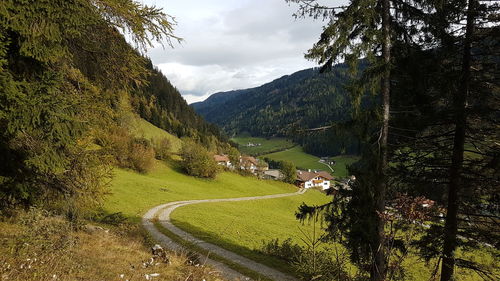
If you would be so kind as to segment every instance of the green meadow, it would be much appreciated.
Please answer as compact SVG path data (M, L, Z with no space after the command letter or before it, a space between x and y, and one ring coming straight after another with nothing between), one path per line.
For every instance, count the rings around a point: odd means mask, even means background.
M243 154L247 154L256 156L273 152L284 150L292 147L296 145L292 142L283 138L271 138L269 139L257 137L253 137L246 135L240 135L242 136L237 136L231 139L231 140L235 142L239 145L239 149ZM259 144L259 146L255 146L251 147L247 146L248 143Z
M313 234L314 225L306 223L302 224L295 217L295 213L300 205L304 202L313 205L323 204L329 202L329 197L316 190L309 190L301 195L272 199L235 202L204 203L182 207L175 210L171 217L174 224L199 238L268 265L287 272L291 268L281 260L261 254L258 250L262 247L263 243L277 238L281 241L291 238L295 242L305 246L301 239ZM321 232L319 224L315 226L317 233Z
M326 171L331 172L334 177L340 178L347 177L348 174L346 166L352 164L360 158L356 156L336 156L331 158L336 161L336 165L332 166L334 170L332 173L328 166L319 162L320 158L306 153L299 145L290 149L274 153L264 155L261 157L266 157L275 160L280 161L285 160L293 162L297 167L297 168L304 169L322 170Z
M267 180L259 180L253 177L244 177L234 173L226 172L219 174L215 180L202 179L189 176L183 173L174 160L168 163L156 161L153 171L146 174L142 174L128 170L115 168L110 190L110 194L105 202L104 209L111 213L120 212L135 221L139 221L140 217L149 209L157 205L173 201L197 199L242 197L261 195L295 192L297 187L280 182Z

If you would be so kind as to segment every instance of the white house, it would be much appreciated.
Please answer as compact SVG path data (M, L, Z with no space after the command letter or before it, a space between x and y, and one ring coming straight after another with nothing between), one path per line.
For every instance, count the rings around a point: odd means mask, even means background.
M329 189L331 185L331 181L334 179L329 173L322 171L318 172L304 171L298 170L297 173L297 183L299 187L307 188L318 187L322 188L324 190Z

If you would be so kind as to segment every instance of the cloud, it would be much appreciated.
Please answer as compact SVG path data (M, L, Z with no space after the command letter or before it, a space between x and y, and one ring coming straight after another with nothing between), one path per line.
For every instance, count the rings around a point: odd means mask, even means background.
M175 16L178 23L175 33L185 40L181 45L176 45L174 49L152 48L148 53L152 60L178 89L188 102L193 102L216 92L257 86L302 69L315 66L315 63L304 60L303 55L308 50L319 36L323 22L308 19L296 20L291 16L296 10L296 6L290 6L283 0L222 0L206 1L184 0L154 1L150 0L143 2L161 7L169 14Z

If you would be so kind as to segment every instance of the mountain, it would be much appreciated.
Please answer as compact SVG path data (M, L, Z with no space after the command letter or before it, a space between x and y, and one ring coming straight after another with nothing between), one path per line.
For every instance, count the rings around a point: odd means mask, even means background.
M329 125L335 122L343 122L351 120L351 98L344 87L349 80L348 66L344 64L338 64L329 72L320 74L318 68L305 69L282 77L258 87L217 93L212 95L204 101L191 104L194 109L209 122L219 125L227 134L232 135L247 132L254 136L269 137L287 137L301 144L307 152L318 155L335 155L343 153L357 154L358 145L352 136L335 132L323 132L312 134L299 133L306 129Z

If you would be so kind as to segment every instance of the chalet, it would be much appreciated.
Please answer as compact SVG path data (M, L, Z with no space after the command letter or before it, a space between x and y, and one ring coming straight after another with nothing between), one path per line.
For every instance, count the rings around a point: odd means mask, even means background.
M334 178L328 173L323 171L318 172L304 171L298 170L297 173L297 185L304 188L319 187L325 190L330 188L332 179Z
M214 155L214 159L217 163L217 164L228 168L232 166L232 165L228 156L226 155Z

